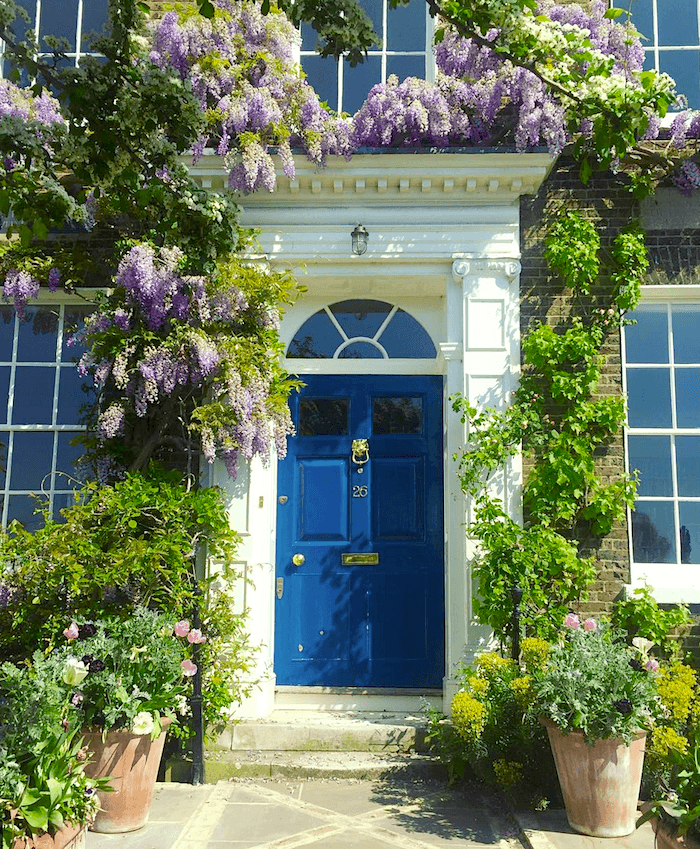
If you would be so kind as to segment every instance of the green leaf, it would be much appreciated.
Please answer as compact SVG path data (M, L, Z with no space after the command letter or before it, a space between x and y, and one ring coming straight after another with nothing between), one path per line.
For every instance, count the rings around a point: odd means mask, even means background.
M20 812L32 829L37 830L47 830L49 822L48 817L48 807L40 806L28 809L20 808Z
M604 18L611 19L616 19L626 12L625 10L618 8L610 8L604 13Z
M63 789L62 783L58 781L54 778L47 778L47 785L49 789L50 800L51 806L55 805L57 801L60 797Z
M215 9L213 5L209 0L205 0L205 2L201 3L199 9L199 13L204 17L210 19L214 18L215 14Z

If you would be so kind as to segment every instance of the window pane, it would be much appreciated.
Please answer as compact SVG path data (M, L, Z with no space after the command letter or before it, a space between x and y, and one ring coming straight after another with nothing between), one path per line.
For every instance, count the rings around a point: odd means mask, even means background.
M71 52L75 50L78 0L62 0L59 2L42 3L40 29L40 48L46 50L47 46L44 37L50 35L61 37L68 40ZM88 7L92 0L88 0Z
M57 420L57 424L79 424L81 420L81 408L93 398L88 388L90 384L87 378L82 378L78 373L76 367L71 365L60 367L59 390Z
M343 89L342 110L351 114L357 112L364 102L371 88L381 81L381 62L379 57L369 57L353 69L345 61L343 69Z
M65 493L58 493L54 495L52 516L55 522L62 522L63 518L61 514L61 511L69 507L75 506L76 500L73 494Z
M409 314L399 308L378 341L387 351L390 358L434 358L437 352L431 339L420 323Z
M626 359L628 363L668 363L668 330L667 313L665 305L664 306L641 307L629 314L629 318L635 320L636 324L625 327L625 337Z
M0 490L5 488L7 465L9 438L10 440L10 434L6 432L0 432ZM2 506L2 499L0 496L0 516L1 518Z
M672 310L672 326L674 359L674 363L700 363L700 308L696 305L673 305Z
M664 436L630 436L628 441L629 453L629 464L630 472L639 471L639 481L638 496L673 496L671 456L671 444L670 437Z
M12 423L16 425L29 424L52 424L55 374L55 367L41 366L17 366L15 373L14 403L12 413Z
M627 369L627 380L629 423L630 427L671 427L671 404L669 370L665 369L641 369Z
M40 504L46 503L44 498L40 503L34 497L27 495L13 495L8 498L8 515L7 520L8 524L13 520L18 519L27 530L34 531L38 530L44 526L44 519L42 513L35 514L34 512Z
M12 462L10 480L10 489L40 491L43 483L47 491L50 486L50 476L52 461L54 436L54 432L15 432L13 436Z
M82 29L83 37L92 33L101 33L108 19L108 0L89 0L83 3L83 12ZM89 40L83 42L82 49L89 49L90 45Z
M10 371L10 366L0 367L0 424L7 424L7 410L9 393Z
M700 504L679 502L681 558L681 563L700 563Z
M337 348L344 340L325 311L321 310L309 318L301 327L290 344L286 355L291 358L332 358Z
M56 356L58 325L58 307L31 307L26 310L27 321L19 321L17 360L24 362L56 362Z
M20 40L26 37L27 29L33 29L35 25L36 13L36 4L35 0L21 0L16 4L27 10L29 17L29 23L25 22L22 18L18 16L13 23L13 27L14 31Z
M700 496L700 436L677 436L675 441L678 484L678 494L682 496Z
M657 6L659 13L657 20L659 45L668 45L677 46L697 43L698 33L697 0L672 0L672 5L668 3L658 2Z
M391 307L389 303L373 300L352 299L334 304L329 308L349 339L358 336L370 338L374 337L389 314Z
M700 427L700 369L689 368L675 370L677 421L678 428Z
M673 50L659 52L659 70L672 76L676 83L676 90L686 96L689 108L696 109L700 107L700 51L678 51ZM697 33L694 38L697 40Z
M375 398L373 402L373 422L372 429L374 434L420 434L422 430L422 421L423 415L421 398L411 397Z
M408 77L415 77L420 79L424 79L426 74L425 61L425 57L411 56L387 56L387 75L395 74L401 82Z
M14 332L14 318L15 312L13 307L8 305L2 305L0 308L0 361L7 362L11 361L12 357L13 340Z
M300 402L299 436L336 435L348 435L348 424L349 402L347 398L302 398Z
M70 489L79 486L82 480L76 469L76 462L84 453L84 447L80 445L72 445L71 441L79 434L74 432L58 432L55 488L60 489Z
M326 101L330 109L338 110L338 63L331 57L325 58L318 56L303 56L302 61L302 67L307 76L309 83L317 93L321 101Z
M388 31L387 48L392 51L404 51L425 50L426 42L426 6L424 0L411 0L407 6L399 6L394 9L389 8L387 22Z
M631 7L632 17L632 22L636 28L646 39L642 38L642 44L647 47L652 43L653 37L652 0L635 0ZM630 7L623 1L618 0L613 4L617 8L623 8L627 9ZM624 21L626 16L622 16L618 21Z
M355 342L350 344L341 351L338 356L339 359L379 359L383 358L382 352L373 344L369 342Z
M383 36L383 0L359 0L361 6L370 19L376 34L381 40Z
M638 502L632 515L633 554L635 563L667 563L676 561L675 548L675 538L673 512L673 504L669 502Z
M64 317L63 343L61 355L62 362L73 362L77 361L85 350L85 344L81 342L77 342L72 344L68 344L75 332L83 328L85 319L91 311L91 308L73 307L66 307Z

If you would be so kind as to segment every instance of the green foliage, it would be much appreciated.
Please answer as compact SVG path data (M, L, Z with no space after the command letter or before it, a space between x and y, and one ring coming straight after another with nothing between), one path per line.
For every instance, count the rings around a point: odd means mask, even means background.
M511 405L503 412L490 409L478 410L461 397L453 398L453 407L469 425L469 442L458 458L462 490L474 500L474 516L469 533L480 541L480 553L473 567L478 592L474 607L479 620L491 626L502 641L508 637L510 622L510 588L517 583L524 589L523 608L526 632L551 638L570 606L583 598L596 575L592 561L578 557L578 538L606 535L634 503L636 478L622 474L607 482L601 478L597 460L620 433L625 421L625 402L620 395L600 397L601 361L600 351L608 332L624 323L624 311L637 305L640 279L646 268L642 233L631 228L618 235L602 265L600 239L592 223L571 211L557 218L547 237L547 258L564 281L574 290L581 314L574 313L557 328L540 323L522 340L523 372ZM527 513L522 527L508 517L489 487L493 477L501 473L509 458L521 450L530 463L522 497Z
M86 755L76 724L67 721L66 689L41 656L37 653L34 663L20 668L8 663L0 665L0 825L2 829L2 849L11 849L15 838L29 838L42 832L54 833L65 825L90 822L97 811L98 801L95 791L106 791L110 785L106 779L88 779L84 772Z
M572 212L567 212L550 227L545 240L545 256L551 268L561 276L569 287L575 286L585 293L589 293L592 284L598 276L600 264L599 260L600 238L592 221Z
M628 744L636 730L649 728L656 705L657 689L653 672L640 661L639 652L626 644L622 635L589 619L580 628L577 617L573 617L574 622L558 642L554 644L544 668L534 675L536 710L565 733L580 731L591 745L596 739L623 738Z
M628 596L616 600L613 607L612 622L615 627L626 631L630 638L643 637L659 647L663 654L668 657L677 657L680 652L678 637L692 625L692 618L686 604L675 604L667 609L660 608L656 601L649 586L645 585L634 589Z
M527 637L523 642L524 669L520 669L513 661L492 653L478 655L471 665L461 667L457 674L461 687L451 703L451 719L432 709L428 709L428 737L432 747L446 764L451 782L470 773L489 784L514 792L531 803L541 803L543 797L558 796L556 774L546 733L532 709L533 702L532 675L543 663L549 651L546 641Z

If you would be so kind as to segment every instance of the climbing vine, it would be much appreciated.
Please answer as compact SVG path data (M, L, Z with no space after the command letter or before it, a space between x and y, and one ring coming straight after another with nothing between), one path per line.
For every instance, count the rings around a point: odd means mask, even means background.
M603 360L601 349L607 337L625 323L625 313L639 301L641 279L648 265L642 231L630 227L614 239L609 251L603 251L594 225L576 212L563 212L549 228L545 254L550 266L572 291L572 311L557 329L542 322L523 339L523 373L512 403L504 412L491 409L478 410L460 395L452 403L469 427L469 440L459 458L459 475L463 491L474 500L474 517L468 532L480 541L480 552L473 569L478 588L474 611L479 620L491 626L501 639L508 637L511 607L510 588L517 583L524 589L523 616L527 633L551 638L550 629L562 620L569 605L583 599L596 574L592 559L579 556L580 539L607 535L634 502L636 478L624 474L607 481L601 476L597 461L620 431L626 416L623 396L601 396L599 389ZM493 485L509 458L521 449L529 467L523 494L525 518L522 526L507 515Z

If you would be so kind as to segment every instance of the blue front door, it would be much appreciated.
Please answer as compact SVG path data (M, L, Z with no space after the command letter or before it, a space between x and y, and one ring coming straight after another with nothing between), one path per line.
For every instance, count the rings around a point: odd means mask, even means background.
M442 378L437 376L305 376L306 387L290 401L297 436L289 440L289 454L278 466L278 496L275 667L279 684L300 685L424 688L440 686L444 671L444 626L442 440Z

